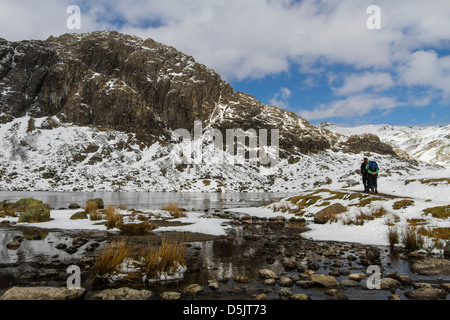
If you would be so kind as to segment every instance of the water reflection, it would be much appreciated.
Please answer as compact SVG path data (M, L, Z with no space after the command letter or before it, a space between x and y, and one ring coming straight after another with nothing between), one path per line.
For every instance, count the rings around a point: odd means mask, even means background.
M293 194L287 193L206 193L194 192L190 193L176 192L33 192L11 191L0 191L0 200L6 200L13 202L23 198L31 197L40 200L56 209L61 208L67 208L70 203L77 203L82 206L88 199L97 198L102 198L106 206L111 203L112 205L125 204L128 208L151 209L160 209L162 206L172 202L177 204L189 210L220 210L228 208L259 205L266 202L283 198Z

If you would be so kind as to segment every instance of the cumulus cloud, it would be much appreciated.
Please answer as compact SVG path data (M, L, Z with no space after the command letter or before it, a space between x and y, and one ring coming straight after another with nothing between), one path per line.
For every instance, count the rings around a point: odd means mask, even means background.
M390 73L384 72L364 72L360 74L356 74L344 75L344 85L336 89L335 88L335 93L340 96L345 96L364 91L367 89L370 89L375 92L380 92L392 88L395 84Z
M277 107L285 109L289 109L289 107L288 100L291 95L291 92L288 88L282 87L279 92L278 91L270 101L270 104Z

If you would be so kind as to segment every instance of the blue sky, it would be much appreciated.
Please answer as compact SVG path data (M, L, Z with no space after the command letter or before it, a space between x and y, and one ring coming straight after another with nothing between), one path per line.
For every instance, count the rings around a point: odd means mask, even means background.
M70 32L88 32L100 30L113 30L155 40L175 47L216 71L237 90L251 94L264 103L274 105L294 112L312 122L330 121L345 125L377 124L408 125L449 125L450 118L450 0L304 0L300 1L284 0L89 0L0 0L0 36L9 40L42 39ZM81 10L81 30L68 30L66 22L70 15L66 11L69 5L78 5ZM367 21L374 22L373 11L366 11L371 4L380 7L380 29L368 29Z

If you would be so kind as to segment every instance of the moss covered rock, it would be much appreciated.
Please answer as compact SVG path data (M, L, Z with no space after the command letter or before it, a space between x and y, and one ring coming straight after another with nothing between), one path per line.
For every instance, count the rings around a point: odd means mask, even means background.
M19 218L19 223L21 222L36 223L45 222L50 220L50 208L48 204L41 203L42 201L31 198L26 198L20 200L16 202L16 206L15 209L20 212L22 212Z

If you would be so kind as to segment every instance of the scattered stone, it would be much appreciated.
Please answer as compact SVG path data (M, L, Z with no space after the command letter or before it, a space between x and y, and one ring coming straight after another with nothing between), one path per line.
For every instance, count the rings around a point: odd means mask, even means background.
M208 280L208 287L214 290L218 290L219 289L219 285L218 282L210 280Z
M82 207L76 203L72 203L67 207L70 209L78 209Z
M440 287L446 291L448 293L450 293L450 283L444 283L443 285L442 283Z
M78 212L74 214L69 218L72 220L79 220L88 219L88 215L83 211L79 212Z
M198 293L203 291L204 290L203 287L198 284L193 284L189 286L185 288L184 288L183 292L185 293L189 293L194 295Z
M288 298L292 296L293 294L290 288L284 287L279 290L278 295L282 298Z
M293 282L290 278L286 277L281 277L279 281L279 285L283 287L291 287L293 286Z
M140 300L149 300L152 296L152 292L148 290L137 290L125 287L124 288L114 289L107 289L100 292L96 294L91 298L94 300L135 300L133 301Z
M312 281L302 280L298 280L300 281L296 281L295 284L300 287L304 289L310 288L314 286L314 283Z
M433 300L446 299L447 294L444 290L436 288L422 288L407 292L406 291L405 295L407 298L415 300Z
M352 280L342 280L341 283L341 285L343 285L347 287L355 287L359 286L359 282Z
M305 294L293 294L288 298L291 300L311 300L310 296L309 296Z
M52 287L13 287L5 292L5 293L1 298L0 296L0 300L76 300L81 299L86 292L86 289L82 288L78 289L58 288Z
M276 283L276 279L272 279L272 278L270 279L266 279L264 282L264 284L270 286L274 286Z
M58 271L55 269L39 269L38 272L39 277L53 277L58 275Z
M163 292L161 295L161 299L164 300L180 300L181 298L181 293L177 292L167 291L169 292Z
M359 282L367 277L366 274L362 273L354 273L349 275L349 280L350 280L354 281Z
M61 243L55 246L55 248L59 250L63 250L67 248L67 245L63 243Z
M70 246L72 247L66 247L68 248L64 249L65 252L71 255L77 252L78 250L78 248L74 246Z
M413 287L414 289L427 288L432 288L432 285L428 283L413 283Z
M387 297L389 298L387 299L392 300L401 300L400 296L394 294Z
M12 250L18 250L20 246L21 242L17 240L14 240L6 244L7 249Z
M424 258L420 259L413 259L410 263L410 268L412 272L422 275L450 275L450 260L445 259L431 258Z
M259 270L259 276L260 278L271 279L277 279L279 278L277 274L273 271L269 269L263 269Z
M268 299L266 294L262 293L260 294L258 294L254 296L254 300L261 301L267 300Z
M87 201L85 202L88 203L90 201L92 201L96 203L97 204L97 208L100 209L104 209L104 203L102 199L100 198L96 198L94 199L90 199Z
M296 263L295 259L289 258L290 259L285 259L281 261L282 264L285 270L288 271L295 270L297 267L297 261Z
M332 276L320 274L313 274L315 275L311 275L311 280L314 284L314 285L322 287L329 287L338 286L339 284L337 280Z
M395 291L397 288L401 286L401 284L398 280L391 278L384 278L380 280L380 288L383 290Z
M246 283L251 282L251 279L249 277L242 275L238 275L235 277L235 281L239 283Z

